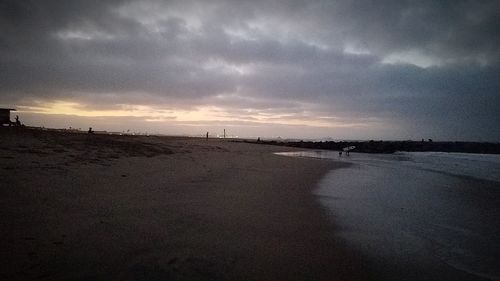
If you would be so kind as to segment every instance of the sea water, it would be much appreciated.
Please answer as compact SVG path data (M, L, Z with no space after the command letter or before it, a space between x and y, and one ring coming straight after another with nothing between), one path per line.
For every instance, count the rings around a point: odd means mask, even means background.
M500 280L500 155L429 152L377 154L352 153L340 156L334 150L279 153L290 156L325 158L351 163L348 167L334 170L324 177L315 193L322 205L326 207L338 228L337 236L350 246L357 249L376 263L388 267L387 271L400 272L402 277L412 272L415 276L414 280L425 279L425 271L435 272L436 267L447 266L458 272L485 279Z

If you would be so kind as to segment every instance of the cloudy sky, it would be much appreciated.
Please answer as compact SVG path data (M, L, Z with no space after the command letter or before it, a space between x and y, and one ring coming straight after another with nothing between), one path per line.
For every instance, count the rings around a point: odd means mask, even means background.
M170 134L218 134L225 128L229 134L244 137L276 137L354 139L419 139L500 141L500 1L412 1L396 0L252 1L175 1L23 0L0 0L0 106L15 106L23 123L51 127L71 127L113 131L125 130Z

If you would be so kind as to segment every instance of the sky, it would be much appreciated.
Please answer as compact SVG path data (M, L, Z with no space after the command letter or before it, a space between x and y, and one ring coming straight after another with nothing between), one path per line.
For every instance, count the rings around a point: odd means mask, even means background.
M212 1L98 0L77 1L73 0L0 0L0 107L15 107L22 122L28 125L62 128L74 128L182 135L222 134L225 128L228 136L251 137L414 140L431 138L435 140L500 141L500 10L500 1L450 1L358 0L301 1L219 0Z

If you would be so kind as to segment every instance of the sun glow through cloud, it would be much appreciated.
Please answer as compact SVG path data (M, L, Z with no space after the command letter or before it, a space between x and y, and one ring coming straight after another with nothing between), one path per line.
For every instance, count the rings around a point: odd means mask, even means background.
M20 112L57 115L68 115L86 117L134 117L141 118L146 122L194 122L200 124L207 122L223 122L229 125L233 122L245 122L261 124L269 124L308 126L322 128L338 128L361 127L369 125L362 122L347 122L331 116L316 116L312 113L308 113L299 115L290 113L267 113L264 111L249 109L247 110L248 114L232 114L221 107L211 106L201 106L188 110L156 108L151 106L139 105L127 105L129 104L118 105L119 109L114 109L102 110L98 109L92 110L76 102L60 101L55 101L51 103L40 103L36 105L26 106L19 106Z

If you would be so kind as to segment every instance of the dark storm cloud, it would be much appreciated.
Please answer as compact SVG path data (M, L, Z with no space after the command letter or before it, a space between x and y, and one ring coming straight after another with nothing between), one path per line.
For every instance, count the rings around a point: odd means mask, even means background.
M6 104L66 100L80 102L82 107L114 108L120 104L138 104L169 108L187 108L198 105L212 105L230 108L229 112L243 116L246 110L252 109L262 113L287 113L307 119L312 111L318 116L336 116L342 120L384 119L389 124L403 124L409 132L404 135L433 134L446 138L500 139L500 129L493 125L500 123L499 70L500 65L499 1L213 1L209 3L193 1L55 1L0 1L0 102Z

